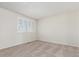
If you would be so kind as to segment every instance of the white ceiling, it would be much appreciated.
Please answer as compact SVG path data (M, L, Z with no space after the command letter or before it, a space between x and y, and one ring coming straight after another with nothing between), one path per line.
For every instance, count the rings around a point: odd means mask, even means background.
M70 11L79 10L79 3L75 2L70 2L72 3L68 2L0 2L0 7L6 8L13 11L20 13L32 18L37 19L45 18L46 17L60 13Z

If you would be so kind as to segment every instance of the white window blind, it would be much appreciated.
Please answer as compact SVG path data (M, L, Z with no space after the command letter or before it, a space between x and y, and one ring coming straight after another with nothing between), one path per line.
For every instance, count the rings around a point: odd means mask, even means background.
M20 32L34 32L35 30L35 24L34 20L30 20L25 18L20 18L17 23L17 31Z

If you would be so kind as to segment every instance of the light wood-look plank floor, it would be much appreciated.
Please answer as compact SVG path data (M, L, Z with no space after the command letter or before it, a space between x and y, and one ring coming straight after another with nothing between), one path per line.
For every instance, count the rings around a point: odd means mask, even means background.
M0 50L0 57L79 57L79 48L77 47L68 46L59 44L51 43L46 42L37 40L32 42L19 45L13 47Z

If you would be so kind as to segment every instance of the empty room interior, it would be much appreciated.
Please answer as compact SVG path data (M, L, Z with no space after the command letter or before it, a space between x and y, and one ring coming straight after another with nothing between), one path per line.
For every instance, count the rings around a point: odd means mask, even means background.
M0 57L79 57L79 3L77 2L0 2Z

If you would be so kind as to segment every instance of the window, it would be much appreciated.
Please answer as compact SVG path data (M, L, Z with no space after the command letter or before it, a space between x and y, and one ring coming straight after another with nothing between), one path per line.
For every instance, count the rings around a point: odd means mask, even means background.
M20 18L17 23L17 31L20 32L32 32L36 29L34 29L35 27L35 22L32 20L31 20L24 18Z

